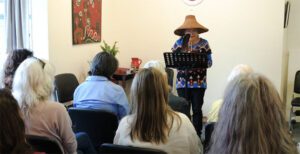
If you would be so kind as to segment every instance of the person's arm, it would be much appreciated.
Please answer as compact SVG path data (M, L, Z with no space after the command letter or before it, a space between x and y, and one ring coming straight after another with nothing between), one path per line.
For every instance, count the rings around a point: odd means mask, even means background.
M208 54L207 57L208 60L207 65L209 69L211 67L213 62L212 61L212 54Z
M125 133L128 133L126 132L131 130L128 130L128 126L127 122L128 118L126 117L121 120L117 129L116 132L113 142L115 144L121 144L121 143L124 138L123 138ZM124 135L123 136L123 137L120 136Z
M128 100L126 94L122 88L120 90L120 94L116 99L117 104L118 102L118 116L119 120L123 118L125 116L129 114L129 105Z
M173 46L171 50L172 50L172 52L180 52L181 51L182 45L182 40L184 39L181 38L177 40ZM180 50L180 51L179 51L179 50Z
M207 65L209 69L211 67L213 63L212 58L212 54L211 49L208 42L207 43L205 46L205 48L207 55L207 60L208 58Z
M72 123L68 113L64 107L62 105L61 107L57 109L60 111L56 112L61 115L57 115L58 119L57 125L58 124L57 128L59 133L59 135L61 139L63 147L65 151L66 152L71 154L78 153L76 152L77 148L77 143L75 135L72 129Z

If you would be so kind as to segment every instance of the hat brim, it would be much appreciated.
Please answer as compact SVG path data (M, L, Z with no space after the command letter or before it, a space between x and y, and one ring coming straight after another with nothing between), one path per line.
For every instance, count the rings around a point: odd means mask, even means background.
M185 30L187 30L187 28L179 28L175 30L174 33L176 35L180 36L184 36L185 34ZM197 30L198 35L199 34L204 33L208 31L208 29L198 28L191 28Z

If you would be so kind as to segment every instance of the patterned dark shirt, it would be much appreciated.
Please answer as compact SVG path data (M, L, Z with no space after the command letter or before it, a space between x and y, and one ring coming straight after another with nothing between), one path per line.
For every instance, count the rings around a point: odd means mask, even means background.
M206 68L195 68L193 69L189 69L187 72L187 76L185 75L185 71L183 70L178 70L177 78L176 83L176 87L177 89L186 87L186 79L187 81L188 88L207 88L206 75ZM189 47L189 48L193 49L191 50L192 52L190 53L203 53L207 54L208 62L207 66L210 67L212 66L212 57L211 55L212 53L207 40L201 38L199 42ZM181 38L177 40L172 49L173 53L177 49L182 47L183 38Z

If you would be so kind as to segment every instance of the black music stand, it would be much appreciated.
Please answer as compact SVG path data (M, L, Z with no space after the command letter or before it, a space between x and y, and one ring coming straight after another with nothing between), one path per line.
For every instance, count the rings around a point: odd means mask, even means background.
M164 55L165 64L167 68L174 68L180 70L184 70L185 72L185 98L189 101L190 101L187 96L187 90L188 86L187 82L188 80L187 72L189 69L196 68L208 68L208 61L207 54L203 53L193 53L171 52L165 52Z

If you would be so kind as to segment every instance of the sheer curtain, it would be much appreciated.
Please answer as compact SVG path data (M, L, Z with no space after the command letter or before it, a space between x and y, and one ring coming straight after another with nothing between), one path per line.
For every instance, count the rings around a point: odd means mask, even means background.
M31 8L31 0L7 0L6 5L6 11L7 11L6 15L7 19L6 24L6 36L7 40L6 45L6 51L9 52L13 50L13 49L24 48L30 49L31 47L31 39L30 35L31 29Z

